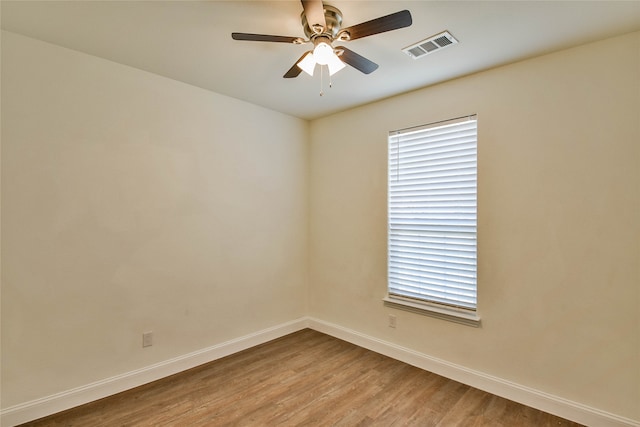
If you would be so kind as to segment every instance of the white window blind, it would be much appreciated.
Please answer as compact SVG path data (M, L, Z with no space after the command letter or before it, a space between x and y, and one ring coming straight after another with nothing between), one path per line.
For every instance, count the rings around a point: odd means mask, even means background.
M475 311L477 299L476 248L477 211L477 124L476 115L444 122L389 133L388 208L388 291L390 297L406 298L415 301L439 304Z

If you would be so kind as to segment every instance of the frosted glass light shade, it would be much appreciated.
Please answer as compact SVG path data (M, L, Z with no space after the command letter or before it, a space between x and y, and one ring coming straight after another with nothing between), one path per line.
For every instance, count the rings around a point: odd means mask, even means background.
M341 60L338 57L335 53L332 53L332 55L329 60L327 64L329 71L329 73L331 76L345 67L345 63Z
M297 63L297 66L311 76L313 76L314 71L316 63L316 59L314 57L313 53L309 52L302 60Z
M327 65L331 58L335 56L335 55L331 46L324 42L319 42L315 47L313 53L315 59L318 64L323 65Z

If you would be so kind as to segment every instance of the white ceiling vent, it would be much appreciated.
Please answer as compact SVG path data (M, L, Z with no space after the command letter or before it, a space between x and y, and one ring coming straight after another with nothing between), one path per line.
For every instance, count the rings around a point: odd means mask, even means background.
M401 50L414 59L417 59L437 51L459 42L447 31L434 35L426 39L404 48Z

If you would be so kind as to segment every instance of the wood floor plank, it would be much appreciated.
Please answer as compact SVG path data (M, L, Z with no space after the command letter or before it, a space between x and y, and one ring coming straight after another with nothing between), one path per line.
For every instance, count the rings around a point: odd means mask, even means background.
M31 427L84 426L308 426L418 426L422 427L481 426L537 427L552 426L580 426L571 422L487 393L392 359L318 332L307 329L187 371L128 391L23 425Z

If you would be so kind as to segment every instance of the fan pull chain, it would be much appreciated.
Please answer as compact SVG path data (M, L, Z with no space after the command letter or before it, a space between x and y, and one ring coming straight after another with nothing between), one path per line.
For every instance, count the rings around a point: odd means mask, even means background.
M320 91L319 96L323 96L324 94L323 87L324 67L325 66L320 66ZM330 72L329 75L329 88L332 88L332 78Z

